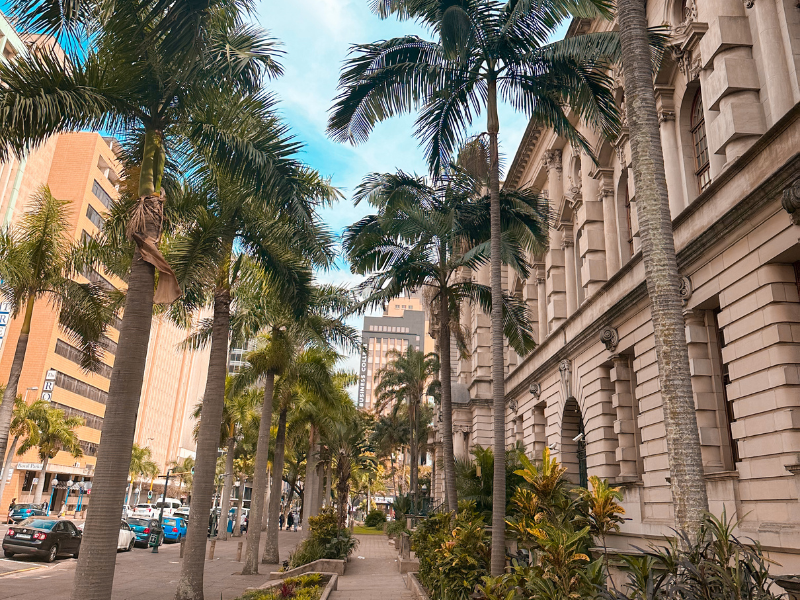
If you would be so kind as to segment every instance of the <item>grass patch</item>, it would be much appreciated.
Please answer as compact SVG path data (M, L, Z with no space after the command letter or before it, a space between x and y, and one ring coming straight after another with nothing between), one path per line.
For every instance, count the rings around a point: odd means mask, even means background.
M360 526L355 526L353 530L354 535L383 535L382 523L380 528L375 528Z

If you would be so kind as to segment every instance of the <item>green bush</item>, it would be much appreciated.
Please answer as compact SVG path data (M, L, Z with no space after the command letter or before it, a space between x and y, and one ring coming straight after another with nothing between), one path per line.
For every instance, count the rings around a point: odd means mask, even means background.
M404 532L409 533L409 531L406 527L406 523L404 519L400 520L396 520L389 523L386 530L387 535L392 536L396 536Z
M358 540L352 537L347 529L339 530L337 526L337 517L335 511L331 508L324 508L317 517L309 517L310 536L299 545L289 558L290 568L294 568L321 559L346 559L358 545Z
M324 585L321 574L308 574L297 577L287 578L276 586L261 590L255 590L245 593L236 600L317 600L321 597Z
M386 516L382 511L378 510L372 510L367 516L364 523L365 527L375 527L382 523L386 522Z

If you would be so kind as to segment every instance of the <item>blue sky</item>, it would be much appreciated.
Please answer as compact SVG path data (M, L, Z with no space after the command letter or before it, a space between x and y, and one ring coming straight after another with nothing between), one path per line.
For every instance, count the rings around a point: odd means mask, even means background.
M257 7L257 22L283 43L285 75L268 85L281 99L280 110L295 134L305 145L303 160L333 182L342 192L345 199L322 213L324 220L337 235L347 226L366 214L369 208L365 205L354 206L351 199L353 190L367 173L392 171L397 169L424 174L426 170L417 140L413 136L414 115L409 115L392 119L377 126L366 144L354 147L333 142L325 134L328 111L334 100L340 68L352 44L372 42L411 33L433 40L430 34L413 22L399 22L395 19L381 20L369 10L367 0L263 0ZM500 149L509 165L527 125L526 117L507 106L500 106ZM321 281L343 284L355 284L361 278L351 275L344 260L339 260L340 269L318 274ZM481 114L472 133L482 132L485 117ZM355 369L358 358L354 356L345 361L343 367ZM361 318L352 320L352 324L360 328ZM562 37L566 29L566 24L558 37Z

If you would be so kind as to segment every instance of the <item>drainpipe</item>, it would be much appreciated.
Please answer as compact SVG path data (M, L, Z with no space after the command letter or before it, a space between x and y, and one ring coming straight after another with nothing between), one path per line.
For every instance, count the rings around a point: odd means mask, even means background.
M9 203L6 212L3 224L3 230L7 230L14 212L15 205L18 198L22 180L24 174L27 161L27 155L24 155L19 161L18 167L9 199Z

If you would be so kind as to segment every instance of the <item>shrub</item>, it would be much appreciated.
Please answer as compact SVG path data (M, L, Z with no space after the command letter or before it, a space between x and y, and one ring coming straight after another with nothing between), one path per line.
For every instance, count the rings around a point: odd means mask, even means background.
M236 600L319 600L322 594L323 588L322 575L314 573L285 579L279 585L261 590L255 590L245 593Z
M386 533L391 537L396 536L404 532L409 533L409 531L406 527L406 523L405 520L396 520L391 522L387 526Z
M372 510L367 516L364 523L365 527L375 527L382 523L386 522L386 516L382 511L378 510Z
M333 559L346 559L358 545L358 540L352 537L347 529L339 530L337 526L337 516L333 508L324 508L317 517L309 517L310 536L299 545L294 553L290 555L290 567L295 568L322 558Z

